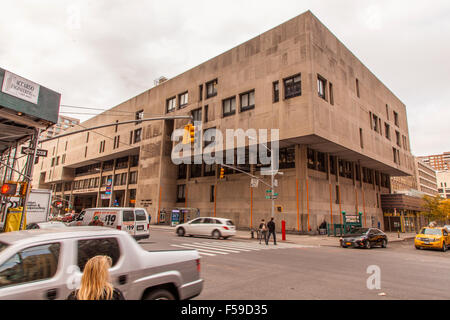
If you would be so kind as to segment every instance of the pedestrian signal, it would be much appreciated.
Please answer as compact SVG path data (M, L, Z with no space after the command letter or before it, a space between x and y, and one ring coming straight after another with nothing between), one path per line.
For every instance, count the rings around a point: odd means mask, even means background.
M6 183L2 185L1 190L1 194L5 196L13 196L16 194L17 188L17 184L15 183Z
M194 143L195 137L195 127L192 125L190 125L189 129L190 139L190 143Z

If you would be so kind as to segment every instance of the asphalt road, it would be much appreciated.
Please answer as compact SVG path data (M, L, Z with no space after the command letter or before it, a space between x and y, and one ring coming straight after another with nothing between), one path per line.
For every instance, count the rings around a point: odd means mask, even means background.
M226 240L216 240L207 238L187 237L178 237L170 230L152 230L151 238L139 243L147 250L171 250L197 248L201 254L201 275L205 282L203 292L195 299L206 300L226 300L231 299L266 300L339 299L373 299L377 300L394 299L450 299L450 251L444 252L428 250L416 250L412 241L390 243L386 249L374 248L369 250L334 247L304 246L289 244L284 244L280 240L278 246L274 246L272 241L269 246L261 245L255 240L230 239ZM374 274L366 272L369 266L379 267L381 289L368 289L366 280Z

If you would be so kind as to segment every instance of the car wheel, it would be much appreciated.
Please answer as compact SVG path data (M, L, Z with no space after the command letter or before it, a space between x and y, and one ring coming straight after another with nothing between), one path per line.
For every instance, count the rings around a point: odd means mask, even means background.
M163 289L157 289L155 290L154 290L144 296L143 300L175 300L175 298L173 294L167 290Z
M422 248L419 246L415 246L416 249L419 250Z
M218 230L214 230L212 233L212 237L215 239L220 239L221 235L219 231Z
M184 228L181 227L177 229L177 234L178 236L183 237L185 235L185 231Z
M382 245L381 246L382 248L386 248L387 246L387 240L385 239L382 240Z
M228 236L227 237L223 237L224 239L225 240L226 240L231 237Z
M447 246L445 242L443 242L442 249L443 252L446 252L447 250Z
M371 249L371 245L369 240L367 240L365 244L365 248L367 249Z

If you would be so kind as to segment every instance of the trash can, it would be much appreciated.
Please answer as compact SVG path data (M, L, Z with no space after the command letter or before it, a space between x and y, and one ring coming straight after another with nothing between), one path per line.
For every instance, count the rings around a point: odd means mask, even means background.
M326 235L327 233L327 229L319 229L319 234L322 235Z

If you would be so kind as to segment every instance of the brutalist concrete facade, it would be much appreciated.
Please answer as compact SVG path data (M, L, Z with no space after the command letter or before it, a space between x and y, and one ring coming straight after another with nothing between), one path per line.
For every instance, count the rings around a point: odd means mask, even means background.
M281 170L284 174L279 180L277 205L282 206L282 211L275 214L278 229L284 218L288 231L315 232L322 220L339 224L342 210L352 214L362 212L366 226L383 226L383 216L380 204L380 194L389 192L389 176L411 175L415 167L410 151L406 106L354 56L310 11L303 14L232 49L115 107L110 110L129 112L129 117L111 115L108 111L81 124L86 127L133 119L143 110L144 117L164 114L187 115L200 108L204 129L215 128L225 133L225 129L279 129ZM126 193L122 205L146 206L152 217L152 222L161 222L160 211L168 212L177 207L199 208L201 216L231 217L239 227L257 226L261 218L270 218L270 200L265 200L266 187L250 188L250 178L244 174L228 172L225 179L219 179L216 165L214 173L205 165L180 168L172 163L170 156L173 145L170 136L173 130L184 126L188 120L172 120L119 126L96 130L88 135L83 133L47 142L44 148L49 150L49 158L37 165L35 172L35 184L42 186L65 184L68 189L59 186L60 196L75 197L70 182L91 178L102 180L102 166L95 172L80 177L75 168L139 153L139 166L119 169L119 173L138 171L137 183L117 186ZM96 205L102 204L99 199L106 189L100 183L95 188L75 190L78 195L96 195ZM241 100L241 93L254 92L254 106L244 110ZM236 105L235 113L224 113L224 100L235 97ZM64 163L51 167L51 157L64 156ZM278 82L279 100L275 102L274 82ZM299 76L301 81L293 86L288 80ZM248 170L258 175L259 166L252 165ZM176 106L172 111L170 101L174 97ZM117 136L121 136L119 145L115 148Z

